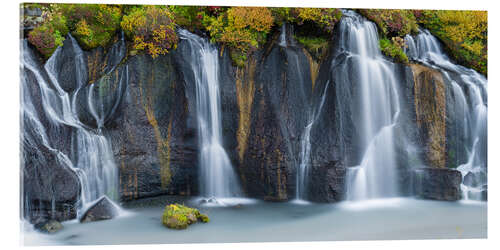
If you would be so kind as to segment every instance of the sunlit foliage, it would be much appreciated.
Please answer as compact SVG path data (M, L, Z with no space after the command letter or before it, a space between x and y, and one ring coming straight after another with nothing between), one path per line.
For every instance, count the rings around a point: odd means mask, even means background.
M428 29L442 41L449 53L455 60L464 65L475 69L483 74L487 74L487 11L466 11L444 10L431 11L429 10L415 10L414 13L417 18L418 22Z
M66 20L64 16L56 15L50 15L45 19L44 23L37 27L32 30L28 35L28 41L35 46L40 53L46 58L50 57L56 49L57 47L62 46L65 39L66 34L68 33L68 29L66 25Z
M133 8L128 15L123 16L121 26L128 38L133 41L133 47L137 50L145 50L154 58L162 54L166 54L172 49L176 48L178 40L177 34L175 32L175 24L173 21L173 15L170 10L164 7L151 6Z
M414 33L418 33L418 27L416 19L412 11L410 10L404 10L382 9L360 9L359 12L372 21L376 23L382 33L388 37L392 37L397 36L403 37L407 34Z
M121 16L121 7L116 5L92 4L60 4L60 13L66 18L68 27L72 34L85 49L92 49L100 46L103 47L107 46L115 35L120 26L119 27Z
M268 8L254 7L231 7L224 14L216 16L208 15L203 16L203 22L210 33L212 41L217 42L221 42L239 50L246 51L251 48L258 48L260 44L264 42L273 24L273 18L269 9Z
M404 46L404 41L402 38L398 37L394 37L391 39L383 38L379 40L379 43L382 53L389 57L394 58L397 62L404 63L408 63L408 58L403 49L405 45Z

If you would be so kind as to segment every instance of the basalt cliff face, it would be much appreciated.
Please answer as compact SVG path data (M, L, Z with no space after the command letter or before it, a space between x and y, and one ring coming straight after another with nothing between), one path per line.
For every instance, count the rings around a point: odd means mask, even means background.
M106 195L125 201L166 194L195 196L199 194L199 154L194 77L190 71L190 48L184 40L180 41L177 49L154 59L145 54L131 55L124 40L120 40L108 49L81 51L73 38L69 37L53 56L51 70L42 61L31 46L23 42L24 66L21 71L23 100L22 124L23 193L25 217L35 221L39 218L55 218L61 220L74 218L81 199L83 175L77 171L81 144L78 143L80 130L99 135L110 148L112 166L117 173L115 189L107 190ZM228 51L219 46L219 80L223 145L238 176L243 194L248 197L277 201L285 201L297 198L298 172L302 163L307 162L304 199L320 202L335 202L346 198L349 180L349 169L362 161L364 152L361 145L362 125L367 122L359 119L358 112L361 93L356 64L358 58L344 51L337 37L341 36L337 30L323 60L317 61L287 33L284 40L277 34L262 48L252 54L244 67L233 67ZM466 162L465 147L460 147L463 137L458 119L451 119L454 96L441 71L419 63L409 65L397 64L386 59L397 84L399 111L394 129L398 189L401 195L411 195L414 190L412 170L423 165L434 168L455 167ZM68 95L71 120L75 122L52 122L50 105L46 90L41 87L43 81L48 89L56 89Z

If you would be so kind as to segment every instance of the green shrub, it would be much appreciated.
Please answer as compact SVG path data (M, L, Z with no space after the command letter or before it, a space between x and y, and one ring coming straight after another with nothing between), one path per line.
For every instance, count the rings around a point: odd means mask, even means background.
M329 45L329 40L323 37L298 36L296 34L295 38L298 43L302 44L311 55L315 58L320 60L324 57Z
M173 15L170 10L164 7L154 6L146 6L133 8L128 15L123 16L121 26L128 38L132 40L134 48L138 50L145 50L154 58L161 54L166 54L168 51L177 47L178 38L175 32L175 24L173 20Z
M46 58L48 58L53 54L57 47L62 46L65 39L66 34L68 33L68 29L66 26L66 20L64 16L56 15L52 15L45 20L43 24L33 29L28 35L28 41L35 46L40 53Z
M60 4L61 14L68 20L67 25L73 35L84 49L92 49L100 46L104 47L108 45L115 35L120 26L121 12L121 7L115 5L93 4Z
M388 38L383 38L379 40L379 45L382 52L384 54L389 57L393 58L396 62L403 63L407 63L409 62L407 56L404 52L400 41L397 41L402 38L396 37L395 36L396 39L393 38L392 40L386 39Z

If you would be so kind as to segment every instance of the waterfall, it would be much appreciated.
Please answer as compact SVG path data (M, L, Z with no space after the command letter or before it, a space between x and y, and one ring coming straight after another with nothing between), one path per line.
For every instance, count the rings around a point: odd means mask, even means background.
M456 64L449 59L443 51L440 43L428 30L422 29L416 38L409 36L405 37L406 42L409 46L408 50L410 58L423 64L436 69L442 72L446 84L450 84L451 93L453 97L452 106L455 119L451 119L452 123L462 124L463 128L458 136L465 138L465 145L461 145L467 153L467 161L458 163L457 170L461 171L463 178L463 182L461 186L464 199L472 199L476 200L481 199L481 193L487 191L487 104L486 100L487 94L487 81L485 77L475 71Z
M222 136L221 115L219 81L219 65L218 52L217 48L208 41L189 32L181 29L179 32L180 38L187 41L190 47L190 58L188 58L194 78L196 89L196 111L198 124L200 155L199 159L201 172L200 184L202 197L211 198L220 198L235 197L240 195L240 190L238 180L229 158L222 144Z
M36 150L41 147L47 148L56 157L58 165L65 167L76 173L79 179L81 188L79 204L78 215L94 201L104 195L116 200L118 199L118 176L111 146L101 129L104 125L102 119L98 119L97 113L93 112L99 126L97 130L92 129L82 123L77 116L76 98L79 91L86 91L87 83L82 80L87 73L82 51L78 46L73 37L69 36L73 45L73 50L77 83L76 90L70 93L65 91L59 82L56 65L63 47L58 48L46 63L43 69L37 66L36 59L28 47L27 42L23 43L21 58L21 67L25 70L32 72L38 85L37 92L39 91L42 105L38 108L43 110L44 115L48 121L48 126L41 122L39 111L34 107L31 96L28 92L29 87L24 75L22 79L21 91L22 95L21 104L21 115L23 119L24 127L28 126L35 132L28 136L23 136L22 140L30 145ZM70 128L71 148L64 148L59 145L61 138L49 134L48 130L55 130L65 128ZM89 95L88 103L90 110L95 110L93 96Z
M347 10L339 26L340 38L340 50L348 54L352 61L355 72L350 84L355 84L359 92L356 98L358 104L354 111L357 118L359 129L360 146L363 153L359 166L349 167L348 174L347 199L352 200L361 200L385 197L390 197L398 195L396 167L396 158L394 142L394 130L400 110L397 84L392 64L385 60L380 52L376 25L355 13Z
M301 144L300 153L300 158L299 167L297 173L297 185L296 200L303 200L307 198L307 185L308 175L310 164L311 158L310 154L311 150L311 142L310 140L311 130L314 124L318 118L324 104L326 98L326 94L329 86L329 81L327 81L324 88L319 105L318 105L317 109L313 109L309 116L308 122L303 132L301 139L300 146Z

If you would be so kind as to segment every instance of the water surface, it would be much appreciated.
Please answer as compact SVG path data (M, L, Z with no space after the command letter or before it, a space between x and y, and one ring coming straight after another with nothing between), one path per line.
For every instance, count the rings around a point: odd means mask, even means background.
M393 198L359 202L343 202L335 204L295 203L277 203L257 201L249 202L244 200L243 205L221 207L201 206L197 199L180 201L188 205L198 207L204 213L208 214L211 220L208 224L198 223L191 225L188 229L179 231L166 228L161 223L161 217L164 205L169 201L158 199L146 204L142 203L131 204L124 214L118 218L111 220L81 224L76 221L63 222L64 229L53 235L44 235L25 228L24 245L77 245L100 244L147 244L182 243L207 243L297 241L376 240L433 239L487 238L487 203L471 201L450 202L421 200L406 198Z

